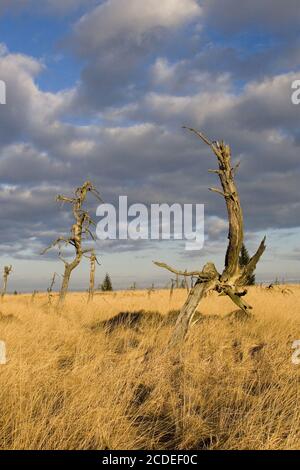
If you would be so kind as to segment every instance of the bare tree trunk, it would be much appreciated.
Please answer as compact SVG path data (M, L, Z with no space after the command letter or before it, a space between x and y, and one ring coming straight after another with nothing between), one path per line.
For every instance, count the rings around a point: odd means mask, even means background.
M89 293L88 302L92 301L94 296L95 277L96 263L96 257L94 253L92 253L90 257L90 274Z
M72 271L78 266L81 260L82 256L81 254L81 256L77 256L75 260L71 263L69 263L65 262L65 269L62 283L59 296L59 304L62 304L64 301L69 288L69 284Z
M198 282L190 292L185 303L182 308L176 322L174 330L171 337L169 345L173 346L183 341L188 332L189 327L193 317L198 305L201 300L212 286L212 281L207 282Z
M51 305L52 301L52 296L53 288L55 284L56 273L54 273L52 278L51 281L49 288L47 289L48 295L48 305Z
M4 276L3 282L3 286L1 296L4 297L6 293L7 289L7 277Z
M173 296L174 286L175 281L172 279L171 280L170 292L169 297L169 302L171 302Z
M34 290L31 297L31 303L34 303L35 298L38 292L39 291Z
M7 291L7 288L8 278L12 270L12 266L10 265L11 266L6 266L4 267L3 276L3 284L1 296L3 299Z
M185 275L184 279L185 285L187 292L188 294L190 291L190 290L187 278ZM187 271L186 269L185 274Z
M62 283L59 296L59 302L60 304L64 302L66 295L68 291L70 278L72 270L70 269L70 265L65 265L65 269Z

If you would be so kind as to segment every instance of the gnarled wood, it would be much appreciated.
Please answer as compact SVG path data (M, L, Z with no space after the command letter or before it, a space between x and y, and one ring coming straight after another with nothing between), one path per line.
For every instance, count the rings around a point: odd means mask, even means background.
M217 271L213 263L208 263L204 266L203 273L203 277L206 276L207 281L204 281L199 277L195 285L189 293L186 301L181 310L175 325L174 331L171 338L170 345L172 346L177 344L178 342L183 341L187 333L194 314L201 299L206 295L208 291L213 289L216 285L219 276Z
M60 237L56 240L47 248L41 254L45 253L51 248L55 246L59 246L59 257L63 262L65 266L65 269L59 297L59 303L63 302L68 291L69 283L72 272L80 263L84 255L93 252L93 249L83 249L82 245L83 239L94 238L90 230L90 225L94 223L89 214L83 207L85 201L88 193L93 193L100 201L101 199L99 193L94 187L91 182L87 181L80 187L76 189L74 197L70 197L59 195L56 197L58 202L68 203L72 205L72 210L75 221L76 222L72 225L70 237ZM71 263L67 261L61 256L61 244L72 246L75 250L75 256Z
M177 270L174 268L173 268L165 263L159 262L154 261L153 263L159 267L160 267L164 268L173 273L177 275L184 276L188 276L188 277L192 276L196 276L201 278L205 280L207 279L207 275L202 271L193 271L189 272L185 271Z
M237 281L236 285L244 285L247 280L253 273L259 260L266 248L265 241L266 241L266 237L264 237L258 248L257 252L250 258L249 263L245 266L242 274L238 280Z
M238 190L235 181L235 176L239 163L233 167L231 163L231 148L223 142L211 141L202 133L192 128L184 127L196 135L210 147L217 158L218 164L218 169L209 171L218 175L221 185L221 189L217 188L210 188L211 191L216 192L222 196L225 200L229 224L228 239L228 244L225 259L225 264L223 272L220 275L212 263L208 263L202 271L194 271L187 273L172 268L164 263L154 262L157 266L162 267L174 273L186 276L196 276L197 280L194 287L190 292L184 305L181 310L172 336L170 342L171 346L177 344L185 338L190 324L197 307L200 301L209 290L215 290L222 295L228 295L233 302L242 310L248 314L251 307L242 297L247 293L239 291L239 287L244 286L246 280L254 271L258 262L266 247L264 238L255 254L246 266L240 266L239 259L244 237L243 216Z

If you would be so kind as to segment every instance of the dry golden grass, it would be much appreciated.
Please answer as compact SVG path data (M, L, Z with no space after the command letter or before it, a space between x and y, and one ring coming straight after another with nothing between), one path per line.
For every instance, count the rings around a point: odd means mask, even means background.
M254 309L254 318L246 321L226 315L235 309L228 298L211 295L201 303L200 309L204 316L191 330L183 351L181 364L173 364L162 352L172 328L172 322L161 321L148 313L157 311L165 315L170 310L180 308L187 294L184 290L175 291L170 305L168 291L157 291L148 298L147 292L124 292L96 295L93 303L86 305L86 294L70 294L61 314L46 306L48 297L39 294L32 305L29 296L8 296L1 303L0 340L6 341L9 363L0 367L0 449L300 449L300 366L291 364L292 342L300 337L300 287L294 286L291 294L282 294L279 289L271 293L258 287L250 288L248 298ZM135 311L145 309L144 318L137 328L120 327L108 334L98 322L109 318L121 311ZM144 360L144 352L151 351Z

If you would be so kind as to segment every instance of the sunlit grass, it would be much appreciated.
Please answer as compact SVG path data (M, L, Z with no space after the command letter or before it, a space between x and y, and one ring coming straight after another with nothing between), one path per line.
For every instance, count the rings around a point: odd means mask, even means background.
M160 312L165 317L169 311L179 309L188 294L183 290L175 290L171 302L167 291L156 291L149 296L146 291L119 292L96 295L93 303L87 304L87 295L82 293L70 294L61 313L47 305L47 295L37 295L33 304L30 296L8 296L1 302L0 339L6 342L9 363L0 367L0 449L181 449L300 449L300 366L291 364L292 342L300 337L300 287L294 286L291 294L282 294L279 287L274 293L258 287L250 288L247 298L254 308L254 318L248 321L241 321L226 315L236 309L230 300L214 294L204 299L199 308L204 317L191 329L182 354L180 367L172 365L168 357L162 354L173 324L164 320L147 321L148 312ZM143 321L131 328L119 326L109 335L102 326L91 330L91 325L110 318L122 311L136 311L145 310ZM152 351L145 360L145 351Z

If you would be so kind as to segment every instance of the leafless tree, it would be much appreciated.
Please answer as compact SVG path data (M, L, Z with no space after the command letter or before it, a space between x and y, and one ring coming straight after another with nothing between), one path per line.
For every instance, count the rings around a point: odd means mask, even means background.
M50 285L47 289L48 297L48 303L50 306L52 302L53 292L53 288L55 284L56 276L58 276L59 275L55 272L52 277Z
M31 296L31 303L34 303L35 298L38 293L38 291L36 290L34 290Z
M4 267L3 276L3 284L1 296L3 298L5 295L7 291L7 288L8 278L12 271L12 265L8 266L6 266Z
M155 292L155 287L153 282L151 286L151 287L147 289L148 295L149 300L151 296L151 294Z
M95 284L95 280L96 262L99 266L99 263L96 255L95 254L94 250L92 250L90 257L89 255L90 263L90 274L89 291L88 302L92 301L94 296Z
M224 198L226 205L229 223L228 244L225 260L225 266L223 272L219 273L213 263L207 263L201 271L186 272L177 270L163 263L155 262L158 266L166 269L177 275L192 277L196 277L197 279L187 298L187 299L180 312L170 341L170 345L174 345L178 344L184 340L186 336L194 314L200 301L209 291L214 290L220 294L229 296L232 301L248 316L252 307L243 299L247 292L243 287L247 279L254 271L258 262L266 247L264 238L255 254L245 266L240 266L239 257L244 238L243 229L243 216L237 187L235 181L235 175L239 164L233 167L231 163L231 148L223 142L212 142L202 133L192 128L188 128L210 147L217 158L218 162L218 169L209 171L218 175L223 189L213 188L209 190L216 192Z
M70 278L73 271L80 263L83 256L94 251L90 248L83 249L82 244L83 240L90 238L94 240L94 237L89 227L94 223L90 216L88 211L83 208L83 205L89 193L92 193L98 199L101 201L100 195L91 182L87 181L80 187L76 189L73 197L69 197L62 195L57 196L57 201L59 202L71 204L73 215L75 221L71 229L71 235L68 237L60 237L53 242L50 246L45 249L42 253L43 254L53 247L58 246L59 250L59 258L63 261L65 268L59 298L59 303L62 303L65 299L68 290ZM71 246L75 251L73 261L69 262L64 259L61 254L62 245L67 246Z

